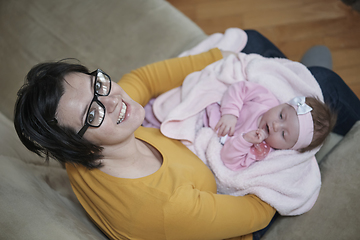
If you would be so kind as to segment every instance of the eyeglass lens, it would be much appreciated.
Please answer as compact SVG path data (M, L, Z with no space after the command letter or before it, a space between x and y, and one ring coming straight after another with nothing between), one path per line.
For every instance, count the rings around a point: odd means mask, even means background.
M90 125L95 127L100 126L104 118L105 112L104 106L99 102L97 101L93 101L89 109L87 117L87 123ZM102 71L98 70L97 72L97 76L94 78L96 79L94 85L94 91L96 95L107 96L109 93L111 86L111 81L108 75L104 74Z
M94 126L98 126L102 123L105 113L105 109L95 101L93 101L89 109L87 117L87 121L89 125Z
M107 75L100 71L98 71L95 84L94 87L95 92L99 95L105 96L109 94L110 87L110 83L111 81L108 75Z

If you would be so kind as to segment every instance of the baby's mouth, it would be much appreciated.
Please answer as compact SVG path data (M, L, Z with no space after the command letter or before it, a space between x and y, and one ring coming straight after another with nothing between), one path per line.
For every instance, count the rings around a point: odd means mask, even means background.
M126 104L123 102L122 101L122 106L117 122L117 124L119 124L124 120L127 108Z

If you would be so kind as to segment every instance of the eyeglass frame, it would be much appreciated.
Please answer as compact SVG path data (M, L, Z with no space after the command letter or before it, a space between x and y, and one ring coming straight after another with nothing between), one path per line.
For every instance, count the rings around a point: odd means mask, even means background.
M111 90L111 81L112 83L110 76L100 69L98 69L88 74L91 76L95 76L93 89L94 91L94 96L90 103L89 107L86 114L86 117L84 125L77 134L81 137L83 137L84 134L89 127L92 127L97 128L101 126L105 118L106 113L106 109L105 107L98 98L98 96L107 96L110 94ZM104 116L101 121L99 125L96 126L89 123L88 122L88 118L91 106L95 101L104 111ZM96 86L98 75L100 72L108 77L109 81L109 89L107 94L105 95L99 94L96 90Z

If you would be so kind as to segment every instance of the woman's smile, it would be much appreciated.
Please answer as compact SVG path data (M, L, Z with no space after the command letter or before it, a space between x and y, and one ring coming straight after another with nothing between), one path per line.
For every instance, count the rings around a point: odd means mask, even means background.
M126 116L127 106L122 100L122 107L121 107L119 116L117 122L117 124L120 124L125 118Z

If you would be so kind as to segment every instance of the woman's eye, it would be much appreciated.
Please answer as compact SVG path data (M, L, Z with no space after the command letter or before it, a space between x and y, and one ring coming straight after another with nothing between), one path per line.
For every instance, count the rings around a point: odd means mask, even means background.
M95 85L95 91L98 92L99 92L99 91L102 87L102 83L98 81L97 81Z
M94 121L96 113L95 109L94 109L90 111L89 112L87 118L88 123L90 124Z

